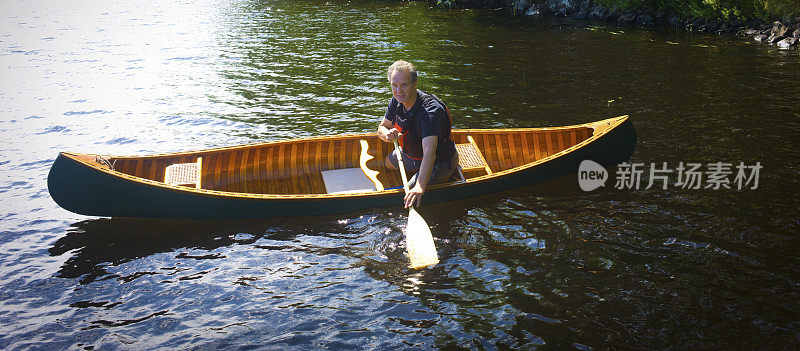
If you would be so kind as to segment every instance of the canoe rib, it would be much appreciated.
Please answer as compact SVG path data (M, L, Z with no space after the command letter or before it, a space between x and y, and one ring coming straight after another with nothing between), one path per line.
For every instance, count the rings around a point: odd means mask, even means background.
M315 137L285 141L277 141L180 153L133 157L103 156L114 166L113 170L95 162L95 155L61 153L51 169L47 182L53 199L63 207L77 213L103 216L181 218L228 218L331 214L372 207L398 205L399 191L391 188L401 185L399 173L386 170L383 160L391 151L391 145L377 139L374 133L325 137ZM452 134L455 143L468 143L471 135L492 173L487 175L483 169L464 173L466 181L430 186L425 198L426 202L448 201L511 188L574 173L582 160L591 159L605 166L613 166L629 159L636 145L636 132L627 116L574 126L551 128L488 129L454 130ZM365 193L338 195L326 194L321 172L335 169L360 167L360 142L363 138L374 158L365 162L368 168L378 172L377 179L388 190ZM204 166L200 169L201 189L163 184L165 168L173 164L193 162L202 157Z

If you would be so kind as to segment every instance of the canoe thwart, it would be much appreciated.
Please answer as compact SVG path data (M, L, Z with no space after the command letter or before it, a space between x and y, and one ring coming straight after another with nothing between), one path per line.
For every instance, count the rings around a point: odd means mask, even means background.
M384 187L382 183L377 179L379 172L374 170L369 169L366 164L370 160L374 158L374 156L368 154L368 142L362 138L360 141L361 148L360 161L360 166L363 172L374 185L377 191L383 191Z
M492 175L492 170L488 165L480 150L472 137L473 136L466 136L470 143L458 144L455 145L459 160L459 165L463 171L481 170L485 170L488 175Z
M165 168L164 183L171 185L186 186L193 186L197 189L201 189L201 179L202 157L198 157L196 162L190 163L173 164Z

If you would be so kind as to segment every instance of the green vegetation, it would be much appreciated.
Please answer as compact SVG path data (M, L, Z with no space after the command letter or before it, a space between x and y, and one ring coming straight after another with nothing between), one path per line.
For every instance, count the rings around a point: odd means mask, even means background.
M660 11L692 18L704 17L709 19L726 20L742 19L783 20L794 18L800 14L800 0L795 0L596 0L601 4L609 8L617 7L622 9L639 10L646 10L656 12Z

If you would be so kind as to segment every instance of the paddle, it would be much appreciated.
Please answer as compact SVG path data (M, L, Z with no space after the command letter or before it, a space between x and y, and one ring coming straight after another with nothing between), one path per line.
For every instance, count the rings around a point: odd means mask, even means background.
M407 248L411 264L411 268L416 269L434 265L439 262L436 249L430 229L424 219L420 216L412 205L409 209L408 223L406 229L406 240ZM401 150L396 139L393 140L397 155L399 168L403 183L405 193L408 194L409 188L407 177L405 172L401 154Z

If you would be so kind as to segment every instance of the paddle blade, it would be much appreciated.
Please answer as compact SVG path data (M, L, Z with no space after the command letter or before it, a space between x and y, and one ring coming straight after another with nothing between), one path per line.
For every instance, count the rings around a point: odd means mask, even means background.
M430 229L422 217L418 213L413 207L409 210L408 223L406 229L406 242L412 269L416 269L434 265L439 262L436 249Z

